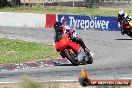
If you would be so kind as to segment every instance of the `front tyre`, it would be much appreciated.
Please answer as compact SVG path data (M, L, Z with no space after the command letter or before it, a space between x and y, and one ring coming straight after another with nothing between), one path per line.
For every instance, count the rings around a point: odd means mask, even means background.
M78 60L75 60L75 58L72 58L69 51L67 50L65 50L65 56L73 65L78 66L80 64Z
M132 29L130 29L129 31L129 35L132 39Z
M132 38L132 33L130 33L130 37Z
M91 52L86 51L86 53L88 56L88 61L85 63L90 64L94 63L93 62L93 58L91 54L89 53Z

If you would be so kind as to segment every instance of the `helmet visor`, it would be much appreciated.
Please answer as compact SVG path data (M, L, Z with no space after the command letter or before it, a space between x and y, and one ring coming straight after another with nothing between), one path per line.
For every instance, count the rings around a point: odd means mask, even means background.
M61 24L60 26L56 26L55 29L56 32L60 32L62 28Z

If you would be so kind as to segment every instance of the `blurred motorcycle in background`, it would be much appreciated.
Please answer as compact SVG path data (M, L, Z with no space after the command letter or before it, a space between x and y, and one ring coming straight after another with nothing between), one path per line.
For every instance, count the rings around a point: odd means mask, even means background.
M132 38L132 17L128 15L121 9L118 14L118 27L121 29L121 33L122 35L126 34Z

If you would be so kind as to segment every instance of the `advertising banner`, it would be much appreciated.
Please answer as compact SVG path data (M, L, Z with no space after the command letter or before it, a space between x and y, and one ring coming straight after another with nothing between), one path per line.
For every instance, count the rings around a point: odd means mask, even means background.
M118 24L117 21L117 17L113 17L107 16L109 17L105 16L87 16L73 15L66 15L60 14L59 16L58 14L58 18L57 20L62 22L62 23L66 25L71 26L74 28L81 29L93 29L102 31L106 30L111 31L118 31L120 30L117 24Z

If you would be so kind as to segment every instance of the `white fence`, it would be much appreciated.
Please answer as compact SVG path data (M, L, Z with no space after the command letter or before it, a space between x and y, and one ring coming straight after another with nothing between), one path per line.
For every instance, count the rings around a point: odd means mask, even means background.
M110 3L128 3L132 2L132 0L99 0L99 2Z
M0 17L1 23L0 21L0 26L5 26L20 27L28 27L41 28L45 27L46 19L46 14L41 14L27 13L20 13L6 12L0 12Z

